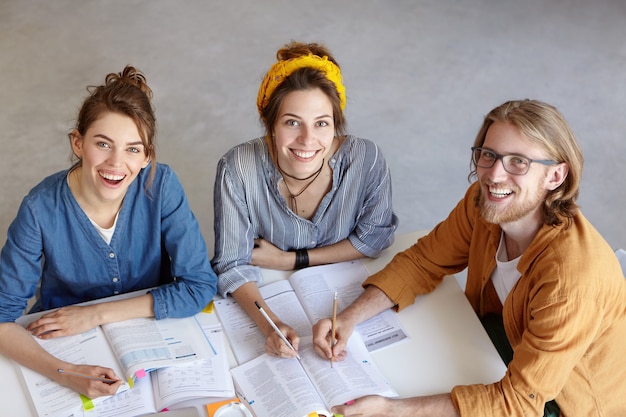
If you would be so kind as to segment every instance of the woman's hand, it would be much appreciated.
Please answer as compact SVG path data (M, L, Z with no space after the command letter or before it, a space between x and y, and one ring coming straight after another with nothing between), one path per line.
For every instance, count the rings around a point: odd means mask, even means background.
M98 366L84 365L72 365L63 368L64 373L59 373L58 382L90 398L95 398L115 394L123 382L115 373L112 369ZM72 375L70 372L91 376L95 378L106 378L116 381L112 383L91 379L76 375Z
M275 331L272 331L266 339L265 348L267 353L272 356L287 358L295 357L297 355L297 351L300 339L295 330L281 322L277 322L276 325L290 342L294 349L290 348Z
M279 270L293 270L295 266L295 252L283 251L265 239L260 238L254 240L254 246L252 253L251 264L263 268Z
M43 339L47 339L64 336L79 334L91 329L100 324L96 318L96 309L92 306L66 306L42 315L39 319L29 324L26 328L32 335Z

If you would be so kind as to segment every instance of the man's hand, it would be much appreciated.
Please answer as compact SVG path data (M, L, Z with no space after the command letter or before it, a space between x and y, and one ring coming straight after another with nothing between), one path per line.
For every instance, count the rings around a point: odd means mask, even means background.
M349 402L348 404L332 407L331 412L342 415L345 417L358 416L362 417L366 416L375 417L384 417L388 416L399 417L397 414L393 414L389 404L391 400L382 396L375 395L367 396Z
M376 395L366 396L350 402L346 404L332 407L331 411L336 414L340 414L346 417L358 416L363 417L429 417L433 416L442 417L460 417L451 400L450 394L439 394L430 396L406 398L397 399L384 397Z
M322 319L313 326L313 337L314 349L318 355L329 360L333 357L333 360L342 361L347 356L346 347L347 343L353 331L354 325L345 320L339 314L336 321L334 347L332 337L332 319Z

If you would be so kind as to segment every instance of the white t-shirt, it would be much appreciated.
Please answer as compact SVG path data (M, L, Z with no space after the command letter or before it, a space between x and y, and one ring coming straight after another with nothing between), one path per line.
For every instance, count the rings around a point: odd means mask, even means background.
M114 233L119 213L119 211L116 215L113 226L107 229L101 227L90 218L89 219L96 229L100 235L105 241L109 245ZM69 187L70 184L69 176L71 172L70 170L67 175L66 180Z
M504 232L502 232L498 250L496 254L496 261L497 265L491 276L492 281L500 300L504 304L505 299L521 276L521 273L516 269L521 256L509 261L504 240Z
M113 223L112 227L107 229L100 226L91 219L89 219L96 229L100 235L105 241L108 245L110 242L114 233L119 213L119 211L115 218L114 225Z

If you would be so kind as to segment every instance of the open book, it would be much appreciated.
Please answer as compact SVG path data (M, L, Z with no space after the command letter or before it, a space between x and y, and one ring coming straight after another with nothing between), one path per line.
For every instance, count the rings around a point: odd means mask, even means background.
M195 316L185 318L157 320L150 318L133 319L99 326L82 334L45 340L34 338L49 352L60 359L73 363L105 366L113 369L116 374L127 381L121 386L116 395L128 390L137 382L147 378L151 371L158 369L210 360L215 357L215 351ZM82 415L82 409L90 409L106 400L106 397L100 397L92 401L69 388L25 367L20 366L27 387L39 417L49 417ZM37 313L21 317L17 322L23 325L31 322L44 313ZM224 354L222 360L229 362Z
M371 358L369 353L359 335L355 333L348 341L347 349L349 353L344 361L334 361L332 368L329 361L322 358L314 352L311 338L303 338L299 348L300 361L295 358L287 359L274 357L264 354L250 361L231 369L238 396L245 401L258 417L305 417L313 415L326 416L334 416L329 410L333 406L367 395L376 394L391 397L398 395L382 375Z
M167 408L176 408L190 404L194 406L198 399L202 399L201 404L205 403L207 397L220 398L232 398L235 394L227 356L225 341L221 326L217 324L203 325L203 330L216 354L211 358L185 365L180 365L159 369L151 373L149 378L138 379L133 389L108 398L93 409L86 411L78 416L91 417L130 417L158 412Z
M312 326L321 319L331 317L333 308L334 290L338 295L338 311L344 309L358 297L363 291L361 283L370 275L360 260L305 268L295 272L286 280L281 280L259 287L262 297L277 316L296 331L300 337L312 336ZM238 363L246 362L262 354L265 350L265 338L254 322L231 296L225 299L215 300L215 308L231 346L234 355ZM356 326L355 330L360 334L363 341L370 352L408 338L394 310L389 309Z

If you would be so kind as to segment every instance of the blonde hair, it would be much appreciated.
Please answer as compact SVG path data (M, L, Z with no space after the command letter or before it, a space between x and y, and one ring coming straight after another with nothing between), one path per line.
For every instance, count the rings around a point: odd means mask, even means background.
M489 127L495 122L508 122L518 128L520 132L534 142L542 146L549 153L549 158L561 163L566 163L568 167L568 173L563 183L554 190L549 192L543 206L543 222L548 225L560 225L565 219L568 223L578 210L577 200L583 167L583 157L582 152L570 127L564 117L555 107L541 101L525 99L526 100L508 101L490 111L486 116L474 142L473 146L478 147L483 145ZM469 179L477 177L476 166L472 160Z

